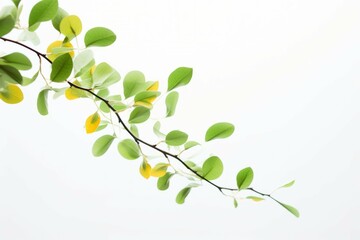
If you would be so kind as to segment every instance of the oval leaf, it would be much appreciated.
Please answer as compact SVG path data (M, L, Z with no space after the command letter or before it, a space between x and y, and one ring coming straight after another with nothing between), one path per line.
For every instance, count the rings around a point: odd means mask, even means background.
M157 184L157 188L162 191L167 190L169 187L170 182L170 178L175 174L168 172L165 175L159 178L158 179Z
M108 150L112 143L115 137L111 135L105 135L97 139L93 145L92 150L93 155L96 157L102 156L102 155L106 153L107 149Z
M49 89L45 89L39 92L41 93L38 94L37 103L37 108L39 113L44 116L48 114L48 105L47 100Z
M186 198L190 192L191 190L191 188L187 187L183 189L177 194L176 201L176 203L181 204L183 204L184 203Z
M174 91L170 93L169 93L166 98L165 103L166 101L166 117L170 117L174 115L175 113L176 108L179 96L178 92Z
M0 89L0 99L9 104L15 104L19 103L24 99L23 94L21 90L17 85L11 84L7 84L7 85L1 88Z
M75 15L70 15L63 18L60 23L60 32L70 40L77 36L81 33L82 29L82 23L79 17Z
M87 31L87 32L84 39L85 45L87 47L94 46L98 46L102 47L104 46L108 46L115 42L116 38L116 35L110 30L106 28L102 27L96 27Z
M166 163L160 163L156 164L152 169L151 172L151 176L156 177L161 177L165 175L168 167L170 165Z
M13 67L19 70L28 70L32 68L32 63L24 54L16 52L2 57L1 56L0 60L2 59L5 61L1 63L4 64L5 64Z
M52 20L52 24L55 29L60 32L60 24L63 18L69 15L68 14L64 9L63 9L59 7L55 16Z
M73 64L71 56L68 54L64 54L55 59L55 60L52 65L52 70L50 75L50 79L54 82L61 82L65 81L69 77L71 73L73 68Z
M22 84L23 82L23 78L19 71L15 68L11 66L1 65L0 66L0 72L1 80L9 83L18 84Z
M34 6L31 10L29 17L29 28L31 31L35 31L38 25L38 23L50 20L56 16L58 8L58 1L56 0L44 0L40 1L36 4Z
M252 168L248 167L243 169L237 174L236 181L237 179L237 185L239 190L245 189L249 187L253 179L253 172Z
M144 122L150 117L150 113L149 109L141 106L138 106L140 107L136 107L131 113L128 122L131 124L136 124Z
M151 166L146 162L148 161L143 161L141 165L140 164L140 168L139 171L142 176L146 179L149 179L151 175L151 170L152 170Z
M248 196L245 198L249 199L254 200L252 201L259 202L265 200L265 199L260 197L254 196Z
M15 25L15 20L13 16L12 16L11 13L7 14L2 16L0 16L0 37L5 35L12 31Z
M118 144L118 150L121 156L128 160L134 160L140 157L140 151L138 146L133 140L129 139L125 139Z
M86 120L85 126L86 130L86 133L92 133L96 131L100 123L101 119L100 114L99 116L98 112L95 112L95 113L89 116Z
M178 87L186 85L190 82L191 78L192 78L193 70L192 68L184 67L179 67L170 74L168 80L168 91L170 91Z
M179 146L183 144L187 141L188 137L188 135L187 134L183 132L178 130L176 130L169 132L166 136L165 143L171 146Z
M221 175L223 171L223 164L220 158L216 156L211 156L213 157L210 157L204 162L202 167L203 177L207 179L208 180L213 180L221 176Z
M145 90L146 89L145 78L144 74L142 72L138 71L132 71L125 75L123 85L125 98L128 98L135 95L140 92Z
M195 141L189 141L185 143L184 148L186 150L187 150L196 146L201 145L197 142Z
M221 122L213 125L207 130L205 137L205 141L209 141L215 139L226 138L232 135L235 129L234 125L230 123L225 122Z

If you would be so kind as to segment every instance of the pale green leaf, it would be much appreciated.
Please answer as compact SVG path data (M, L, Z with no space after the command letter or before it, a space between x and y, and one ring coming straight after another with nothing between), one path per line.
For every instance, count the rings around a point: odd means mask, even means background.
M112 143L115 138L114 136L110 135L104 135L97 139L93 145L92 150L93 155L96 157L102 156L102 155L106 153L107 149L108 150Z
M220 158L216 156L211 156L204 162L202 167L203 177L207 179L208 180L212 180L216 179L221 176L221 175L223 171L223 164Z
M162 138L164 138L166 135L160 131L161 125L161 124L158 120L153 126L153 131L157 137Z
M184 67L179 67L170 74L168 80L168 89L166 90L170 91L178 87L186 85L190 82L191 78L192 78L193 70L192 68Z
M32 64L30 60L23 54L18 52L14 52L14 53L9 54L1 57L0 59L4 60L0 62L0 64L3 64L11 66L19 70L28 70L32 68Z
M236 181L237 179L237 185L239 190L245 189L249 187L252 182L254 174L252 168L248 167L243 169L237 174Z
M256 202L259 202L265 200L265 199L260 197L254 196L248 196L245 198L252 200Z
M296 217L299 218L300 216L300 214L298 210L292 206L288 205L289 204L282 203L278 201L277 202L291 213Z
M40 91L38 95L37 102L37 109L40 114L44 116L47 115L48 115L48 104L47 102L49 89L45 89L41 91Z
M95 65L95 61L94 59L93 52L90 50L84 50L77 55L74 60L74 71L75 77L76 77L80 76L86 72L89 72L91 68Z
M211 126L207 131L205 137L205 141L209 141L215 139L227 138L228 137L232 135L235 129L234 125L230 123L224 122L220 122Z
M129 160L134 160L140 157L140 151L138 146L133 140L129 139L126 139L118 143L118 150L121 156L126 159Z
M189 141L185 143L184 148L186 150L187 150L196 146L201 145L197 142L195 141Z
M128 98L135 95L140 92L146 90L145 78L144 74L139 71L132 71L127 74L126 75L123 82L124 94L125 98Z
M176 201L176 203L181 204L183 204L184 203L186 198L190 192L191 190L191 188L187 187L183 189L177 194Z
M60 32L60 24L64 17L68 16L68 13L63 9L59 7L55 16L52 20L52 24L55 29Z
M130 116L128 122L131 124L137 124L145 122L150 116L150 112L149 109L140 106L140 107L133 108L135 109L130 113Z
M84 39L85 45L86 47L95 46L99 46L101 47L110 45L115 42L116 38L116 35L110 30L106 28L102 27L96 27L87 31L87 32Z
M183 144L187 141L188 137L189 136L185 133L181 131L177 130L174 130L170 132L166 135L165 141L166 143L167 144L171 146L179 146Z
M166 113L166 117L170 117L174 115L175 113L176 108L179 96L178 92L174 91L168 94L165 101L166 103L166 109L167 109Z
M170 182L171 177L175 174L168 172L165 175L159 178L158 179L157 184L157 188L162 191L167 190L169 188Z
M70 16L66 16L61 20L60 25L60 31L63 35L67 37L68 40L70 40L77 36L81 33L82 29L82 23L79 17L75 15L68 15Z

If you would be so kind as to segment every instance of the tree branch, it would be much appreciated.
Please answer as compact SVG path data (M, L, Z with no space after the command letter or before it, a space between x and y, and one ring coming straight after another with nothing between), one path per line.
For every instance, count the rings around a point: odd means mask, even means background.
M151 144L139 138L133 134L125 123L120 116L116 109L112 106L108 100L100 96L93 92L93 89L90 89L79 86L69 81L65 81L70 85L68 86L87 92L96 98L100 100L106 104L116 116L118 121L122 126L127 133L133 138L135 142L140 143L149 147L161 153L168 159L170 157L180 162L183 166L200 179L206 182L219 190L223 195L225 191L239 192L240 190L236 188L225 187L218 185L202 176L190 167L177 155L171 153L156 146L158 145ZM36 54L39 58L43 58L52 65L52 62L46 55L38 51L31 47L17 41L11 39L0 37L3 41L12 43L18 45L27 49L31 51ZM252 188L247 188L243 190L251 191L255 193L264 197L267 197L277 202L279 202L269 194L263 193L256 190Z

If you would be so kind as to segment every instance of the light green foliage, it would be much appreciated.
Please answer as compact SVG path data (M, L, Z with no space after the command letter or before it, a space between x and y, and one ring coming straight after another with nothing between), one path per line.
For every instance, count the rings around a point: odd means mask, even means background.
M34 32L37 28L39 23L51 20L56 16L58 9L58 1L56 0L43 0L35 4L30 13L29 18L29 29Z
M183 204L184 203L186 198L190 192L191 190L191 188L189 187L187 187L183 189L177 194L176 199L176 203L181 204Z
M216 156L211 156L213 157L210 157L204 162L202 167L203 177L209 180L213 180L216 179L221 176L221 175L223 171L223 164L220 158Z
M181 131L177 130L174 130L170 132L166 135L165 143L171 146L178 146L182 145L186 142L188 138L188 134L185 133Z
M86 47L97 46L101 47L108 46L115 42L116 38L116 35L109 29L102 27L96 27L87 31L87 32L84 39L85 45Z
M175 91L173 91L168 94L166 98L166 109L167 109L166 113L166 117L170 117L174 115L175 113L176 108L179 96L179 93Z
M252 168L248 167L243 169L237 174L236 181L237 179L237 185L239 190L245 189L249 187L252 182L253 178L253 172Z
M2 65L6 65L11 66L19 70L28 70L32 68L32 63L24 54L16 52L14 53L13 53L0 57L0 64Z
M150 112L148 108L139 106L141 107L136 107L131 113L128 122L132 124L137 124L145 122L150 116Z
M133 96L140 92L145 90L145 78L144 74L139 71L133 71L126 74L126 75L123 82L124 94L125 98L128 98Z
M214 139L217 139L226 138L232 135L235 129L234 125L230 123L222 122L212 125L207 131L205 137L205 141L210 141Z
M175 175L174 174L169 172L168 171L165 175L159 178L158 179L157 184L157 188L162 191L167 190L169 188L170 182L171 177Z
M63 54L55 59L52 65L52 70L50 75L50 79L54 82L62 82L67 80L71 73L73 68L73 64L71 56L68 54Z
M118 150L121 156L126 159L130 160L134 160L140 157L140 151L138 146L133 140L129 139L125 139L118 144Z
M178 87L184 86L188 84L190 81L192 77L193 72L192 68L184 67L179 67L170 74L168 78L168 91L170 91Z
M111 135L103 135L95 141L92 148L92 152L95 157L97 157L101 156L106 153L107 149L108 150L115 138L115 136Z
M42 115L48 115L48 105L47 100L49 89L45 89L41 91L40 91L38 95L37 102L37 106L38 112Z
M60 7L57 0L39 0L30 10L27 27L23 25L20 17L24 1L12 0L13 4L0 7L0 40L25 51L7 53L7 47L2 48L3 53L0 57L0 101L11 105L19 103L25 98L21 87L29 85L38 79L44 84L37 96L37 110L42 115L48 115L48 94L53 93L54 98L64 97L72 101L80 98L94 104L94 109L85 116L81 126L87 134L97 135L101 131L105 132L93 140L92 153L95 157L100 157L108 151L115 139L118 141L117 149L122 159L138 161L140 175L146 179L157 178L157 188L162 191L167 190L170 185L170 179L174 176L180 177L188 183L176 196L176 202L182 205L192 189L205 185L214 187L225 195L232 198L234 206L238 207L239 192L251 192L257 196L247 195L240 197L258 202L268 199L275 201L298 218L300 213L292 206L282 203L269 194L262 193L249 187L252 182L254 173L250 167L242 169L236 176L237 188L221 186L212 181L221 176L224 168L222 160L217 156L207 153L208 159L200 162L198 156L204 152L203 142L190 141L187 133L177 130L169 131L166 123L161 131L161 123L175 115L180 93L174 89L190 84L193 74L193 69L188 67L180 67L171 72L164 87L166 96L165 101L166 112L158 114L155 110L159 101L163 104L160 87L165 79L147 81L141 71L131 71L126 74L122 83L119 72L109 63L105 61L97 63L94 52L88 48L111 46L117 38L113 31L104 27L95 27L83 30L82 20L77 15L70 15ZM205 134L205 142L230 137L236 129L232 123L218 122L209 127ZM42 26L52 28L57 38L45 43L46 52L42 52L31 45L27 45L29 41L36 45L45 37L39 38L36 31L40 24L48 21L52 21ZM153 132L156 139L149 143L143 136L143 129L153 120ZM2 37L14 30L20 30L19 41ZM294 185L293 180L279 188L288 188ZM36 62L29 58L30 54L39 58ZM82 33L85 41L79 41ZM197 146L197 151L188 150Z

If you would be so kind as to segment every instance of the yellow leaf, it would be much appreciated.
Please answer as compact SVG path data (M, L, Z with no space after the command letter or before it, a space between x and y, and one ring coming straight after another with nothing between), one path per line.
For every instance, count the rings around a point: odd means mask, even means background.
M65 90L65 96L68 100L72 100L83 97L86 97L86 92L82 90L78 89L74 87L70 87ZM80 86L80 85L79 81L76 80L72 83L78 86Z
M17 85L13 84L9 84L1 88L0 89L0 99L1 99L6 103L11 104L15 104L20 103L23 99L23 95L22 91Z
M143 161L141 165L140 164L140 168L139 171L142 176L147 179L150 177L152 168L151 167L147 162L148 161Z
M96 111L95 113L91 115L87 118L85 126L86 130L86 133L91 133L95 132L99 125L101 120L100 116Z
M166 163L159 163L157 164L156 164L154 168L152 168L151 172L151 176L156 177L161 177L165 175L168 167L170 165Z
M155 82L146 89L148 91L157 91L159 87L159 81L157 81Z
M72 58L74 55L73 46L70 42L62 43L64 42L57 40L59 41L55 41L49 45L46 52L47 52L47 57L52 61L53 61L58 57L67 52L68 53L69 53ZM60 50L62 47L63 52L56 53L56 50Z

